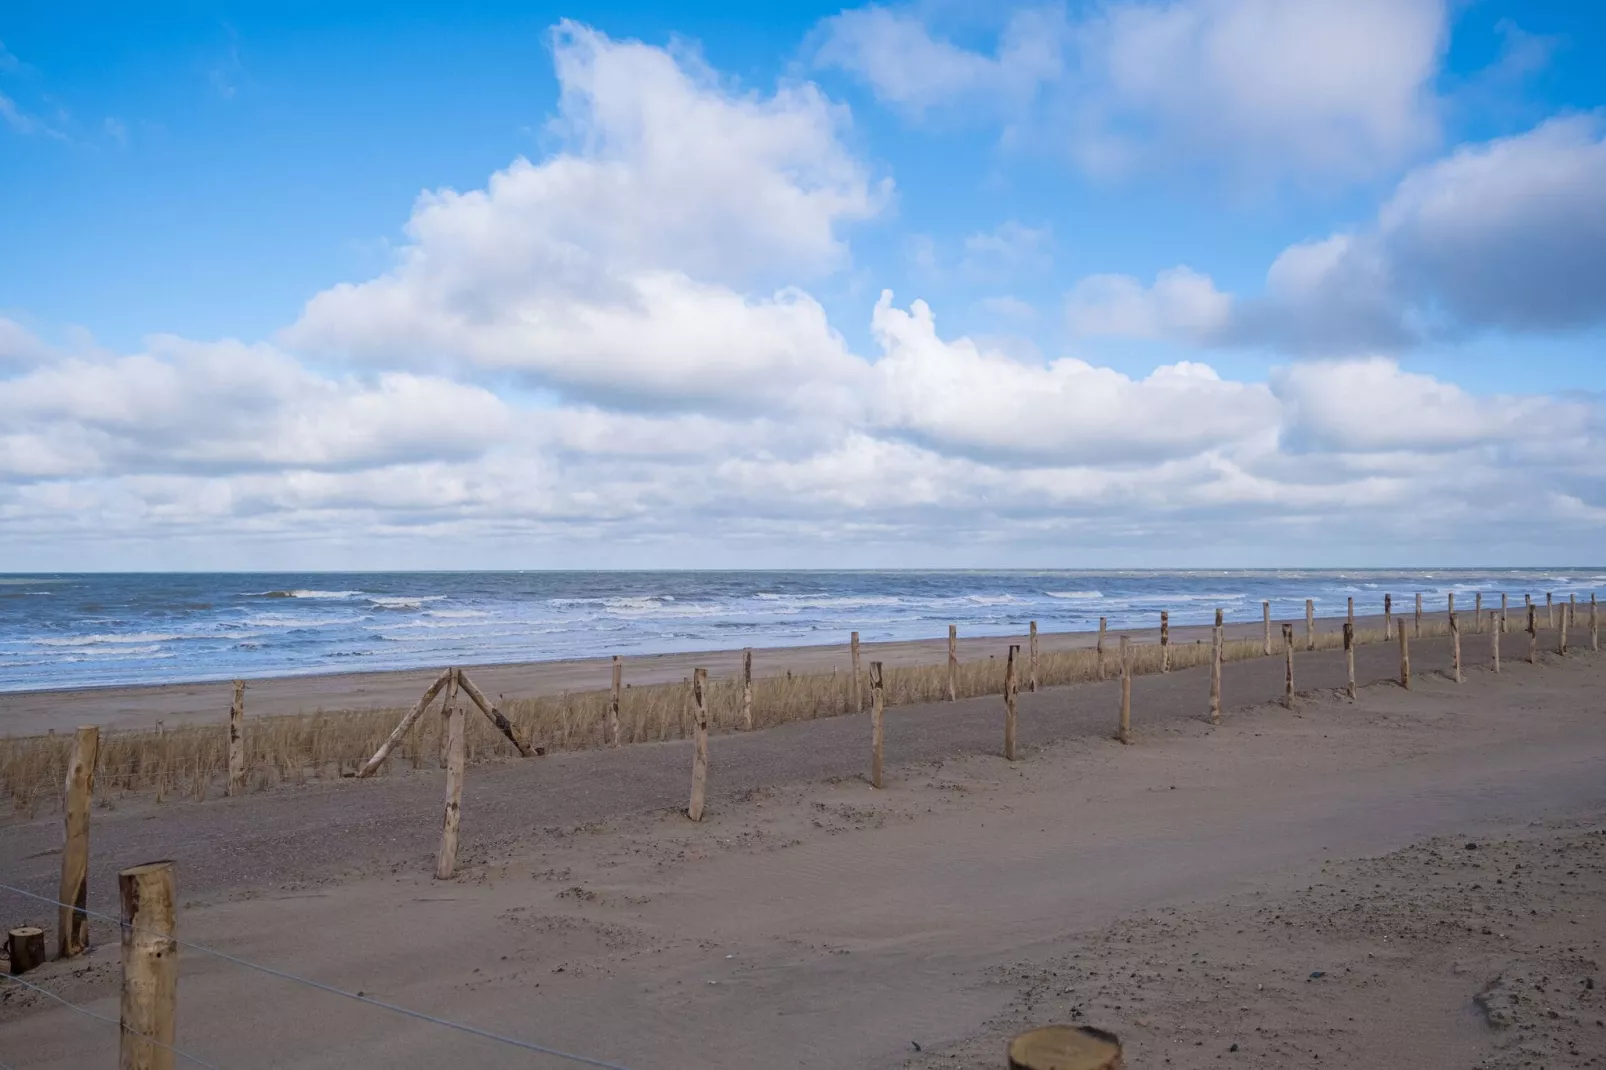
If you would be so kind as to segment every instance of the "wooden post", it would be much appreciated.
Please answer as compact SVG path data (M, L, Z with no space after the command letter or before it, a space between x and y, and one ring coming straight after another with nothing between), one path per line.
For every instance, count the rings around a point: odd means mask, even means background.
M1282 630L1285 652L1285 690L1284 703L1286 707L1292 708L1295 694L1294 673L1294 650L1293 627L1291 623L1283 622Z
M1453 592L1447 594L1447 619L1455 617L1455 596Z
M1421 592L1417 592L1415 596L1415 612L1414 633L1416 637L1421 638L1421 626L1423 614L1423 600Z
M1476 592L1474 606L1474 629L1475 633L1482 631L1483 627L1482 602L1482 592Z
M1591 651L1599 652L1599 639L1598 620L1597 599L1596 594L1592 592L1590 599L1590 613L1589 617L1591 638Z
M956 701L957 693L958 660L957 653L957 626L950 623L948 638L947 683L948 701Z
M694 669L692 680L692 693L695 723L695 748L691 794L687 813L691 820L701 822L704 812L708 766L708 719L706 693L707 669L699 667Z
M870 667L872 746L871 779L873 787L879 789L883 788L884 750L884 707L882 662L872 660Z
M1354 648L1354 625L1352 621L1346 621L1343 633L1343 643L1345 655L1347 675L1347 695L1353 701L1356 697L1356 686Z
M88 946L88 918L86 913L88 880L90 815L94 775L98 754L99 730L97 726L81 726L76 729L65 778L65 841L62 853L59 905L58 957L67 958L81 954Z
M1221 678L1223 647L1223 611L1218 608L1215 612L1215 621L1212 633L1212 665L1211 670L1209 715L1211 724L1219 725L1221 721Z
M1005 716L1004 737L1004 757L1009 761L1014 761L1016 756L1016 663L1019 645L1009 645L1004 684Z
M245 682L237 679L234 683L234 695L230 710L228 741L228 773L227 794L231 796L243 793L246 779L243 725Z
M122 976L120 1012L120 1070L173 1070L178 963L178 944L175 937L175 886L172 862L158 861L122 870L118 876L121 906L121 942Z
M863 704L859 631L852 631L850 639L851 679L851 690L852 712L859 713L863 711Z
M1352 595L1347 598L1347 606L1346 621L1353 629L1354 619L1354 599Z
M1384 637L1385 641L1392 638L1393 623L1392 604L1392 598L1391 594L1385 594L1384 601L1384 629L1385 633Z
M1508 594L1502 593L1500 597L1500 618L1499 627L1503 633L1506 629L1506 618L1508 606Z
M1097 675L1100 682L1106 678L1105 651L1105 645L1107 622L1107 618L1102 615L1099 619L1098 636L1096 650Z
M1263 653L1266 657L1272 654L1272 638L1270 607L1269 601L1263 601Z
M618 654L612 656L611 693L608 715L608 731L611 744L617 747L621 742L620 712L622 697L622 659Z
M447 768L450 760L450 737L452 712L456 705L456 693L458 686L457 669L450 669L450 675L446 681L441 710L441 726L439 756L438 760L441 768Z
M1408 632L1403 625L1403 621L1397 630L1399 634L1400 668L1400 685L1405 689L1410 690L1410 669Z
M744 651L743 664L743 677L742 710L744 729L751 730L754 726L752 704L752 650L749 648Z
M1038 628L1036 620L1029 622L1029 692L1036 693L1039 689L1038 655L1039 651Z
M1007 1050L1009 1070L1123 1070L1124 1065L1121 1045L1115 1035L1095 1028L1055 1025L1032 1030L1012 1039Z
M1307 599L1305 605L1306 651L1312 651L1316 650L1316 636L1314 620L1314 607L1312 599Z
M453 680L448 683L443 713L447 720L447 744L446 748L447 770L442 836L439 849L435 874L437 879L448 879L454 876L458 845L462 790L466 759L465 721L463 707L457 700L454 687L457 671L453 669Z
M1461 658L1461 639L1457 615L1452 611L1449 616L1449 627L1452 641L1453 673L1455 682L1459 684L1463 682Z
M1529 655L1528 660L1530 664L1536 663L1538 650L1536 608L1530 601L1527 607L1527 629L1529 637Z
M526 758L545 753L545 747L533 747L521 738L505 715L482 693L465 672L456 669L454 676L456 684L506 738L512 743L519 754Z
M1547 628L1551 629L1555 629L1555 617L1553 596L1553 592L1546 592L1546 599L1547 621Z
M1567 655L1569 615L1568 607L1564 603L1560 617L1560 622L1557 631L1557 653L1562 656Z
M1122 744L1131 744L1130 720L1131 716L1131 651L1129 637L1121 635L1119 649L1121 676L1121 693L1118 738Z
M44 929L25 925L8 931L7 950L11 975L21 975L34 969L46 962Z
M373 755L355 775L359 778L369 777L381 767L391 752L424 713L433 699L446 685L452 676L452 669L446 669L441 673Z
M1497 621L1491 610L1490 630L1491 640L1491 656L1493 671L1498 675L1501 671L1500 644L1500 636L1505 630L1504 612Z
M1161 672L1169 672L1170 666L1170 644L1169 615L1167 611L1161 611L1160 618Z

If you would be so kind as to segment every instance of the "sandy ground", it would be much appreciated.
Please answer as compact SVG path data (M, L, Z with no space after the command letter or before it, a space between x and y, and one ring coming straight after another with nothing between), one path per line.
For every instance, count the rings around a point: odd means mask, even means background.
M146 728L161 720L170 725L225 719L232 699L232 683L216 681L199 683L27 691L0 693L0 735L27 735L68 731L82 723L114 728ZM251 716L331 710L409 707L435 678L442 665L413 670L290 676L250 680L246 706ZM473 667L473 678L487 694L526 697L606 689L611 683L611 656L589 659L541 661ZM714 678L737 675L741 668L741 650L624 657L626 683L639 685L685 680L696 666L706 667ZM839 644L762 649L755 653L754 673L759 676L846 670L850 662L846 634ZM935 639L862 645L863 658L881 660L889 666L940 664L946 659L946 635ZM1025 643L1025 636L960 637L960 660L1004 656L1010 643ZM1043 652L1092 647L1097 633L1044 633L1039 638ZM1209 642L1209 627L1172 628L1173 643ZM1262 636L1262 624L1258 622L1229 624L1228 638ZM1158 626L1122 632L1141 642L1157 642ZM1318 632L1341 631L1342 619L1318 619ZM1382 617L1357 617L1358 627L1381 627ZM1303 636L1303 618L1296 623L1296 634Z
M1606 708L1606 659L1588 654L1470 675L1459 687L1441 675L1443 644L1415 644L1416 689L1373 684L1353 704L1330 690L1343 671L1332 653L1299 656L1303 694L1292 711L1266 703L1281 685L1276 658L1228 666L1226 723L1201 723L1205 677L1198 669L1135 681L1136 746L1111 743L1113 688L1094 684L1022 696L1023 761L1000 759L998 699L889 710L887 791L863 782L868 733L862 718L837 718L714 739L710 817L698 826L680 816L690 752L678 741L471 769L462 876L448 883L427 877L440 806L438 770L201 803L129 804L95 812L93 907L109 908L115 867L163 854L179 861L183 938L376 997L634 1067L1001 1067L1003 1038L1023 1026L1061 1020L1096 1023L1123 1035L1132 1067L1355 1065L1486 1067L1606 1066ZM412 1021L183 950L179 1044L224 1070L257 1067L567 1066ZM17 1068L113 1066L117 1032L0 982L0 1060ZM32 890L53 891L60 818L0 824L0 874ZM116 934L98 925L102 949L29 978L99 1013L116 1017ZM8 925L51 915L2 894ZM1364 648L1363 678L1381 675L1387 648Z

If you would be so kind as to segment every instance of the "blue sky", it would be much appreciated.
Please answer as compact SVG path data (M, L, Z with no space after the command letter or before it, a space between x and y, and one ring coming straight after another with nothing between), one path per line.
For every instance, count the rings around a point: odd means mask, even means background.
M942 3L861 7L664 5L158 5L9 4L0 14L0 392L21 400L0 425L0 553L20 567L350 565L735 564L1260 564L1287 559L1281 531L1328 531L1299 563L1391 564L1401 538L1426 538L1434 556L1487 562L1488 549L1442 530L1480 515L1551 516L1550 533L1505 551L1543 561L1588 558L1606 521L1600 466L1606 254L1604 13L1576 3L1113 0L987 8ZM435 397L455 397L477 426L421 440L409 427L444 415ZM245 411L233 436L188 428L177 413L224 417ZM1379 408L1417 431L1378 436Z

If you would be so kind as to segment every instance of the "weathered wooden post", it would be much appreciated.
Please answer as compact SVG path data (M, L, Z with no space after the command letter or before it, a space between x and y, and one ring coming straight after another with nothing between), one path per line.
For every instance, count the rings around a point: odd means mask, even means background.
M1474 606L1474 629L1475 633L1483 631L1482 592L1476 592Z
M1590 599L1590 613L1589 617L1591 637L1591 649L1595 652L1599 652L1598 612L1596 594L1592 592Z
M752 704L752 649L748 648L744 650L743 667L742 715L744 728L750 730L754 727Z
M62 854L59 893L58 955L62 958L77 956L88 947L88 918L86 913L89 857L89 827L94 775L98 756L99 729L95 726L79 726L75 732L65 779L65 840Z
M245 682L237 679L234 683L234 695L230 710L228 741L228 778L226 792L231 796L243 793L246 779L245 762L245 745L243 727Z
M872 746L871 777L872 786L880 790L883 786L884 752L884 708L882 663L878 661L871 661L870 668Z
M1343 633L1343 644L1345 655L1347 675L1347 695L1353 701L1356 697L1356 686L1354 648L1354 625L1352 621L1345 621Z
M442 836L438 854L435 875L437 879L449 879L454 875L458 846L461 809L461 797L466 764L465 711L456 695L457 669L452 669L453 679L448 683L443 714L447 717L446 734L447 774Z
M1119 649L1121 676L1121 690L1118 738L1122 744L1131 744L1130 720L1131 716L1131 653L1129 637L1120 636Z
M1039 689L1039 676L1038 665L1039 643L1037 622L1034 620L1029 623L1029 692L1036 693Z
M1455 682L1459 684L1463 682L1461 658L1461 643L1460 632L1457 615L1452 611L1449 616L1449 628L1452 640L1453 672Z
M1353 629L1354 619L1354 597L1350 595L1347 599L1346 621Z
M1491 641L1491 656L1493 671L1497 674L1501 673L1500 636L1505 630L1504 612L1497 621L1491 611L1490 629Z
M1547 621L1547 628L1551 629L1555 629L1555 617L1553 596L1553 592L1546 592L1546 599Z
M1500 600L1500 619L1499 626L1502 632L1506 631L1507 624L1506 619L1508 607L1508 595L1505 593L1501 593Z
M455 668L450 670L445 686L441 709L441 725L439 755L439 766L444 769L448 767L450 742L450 724L452 712L456 705L456 694L458 687L457 673Z
M860 639L858 631L852 631L850 642L851 668L851 690L852 712L861 713L863 709L861 681ZM949 646L952 647L952 639Z
M957 653L957 626L950 623L948 639L947 682L948 701L956 701L957 695L958 658Z
M46 962L45 933L43 929L31 926L23 926L7 931L7 952L11 975L19 975L29 972Z
M1531 665L1537 663L1538 648L1536 607L1530 602L1527 607L1527 629L1529 637L1529 655L1528 660Z
M608 714L608 730L610 743L614 746L619 746L621 742L621 720L620 716L622 697L622 658L618 655L612 655L611 697Z
M1107 617L1101 616L1099 620L1098 634L1096 650L1097 676L1100 681L1106 679L1105 650L1105 645L1107 621Z
M1316 650L1316 634L1314 620L1314 605L1312 599L1306 599L1305 606L1306 651L1312 651Z
M1386 593L1384 599L1384 636L1385 642L1392 637L1393 625L1392 602L1392 595Z
M1004 685L1005 718L1004 733L1004 757L1009 761L1014 761L1016 757L1016 662L1019 646L1011 644L1008 649Z
M1454 592L1449 592L1447 596L1447 619L1455 617L1455 597Z
M158 861L125 869L118 874L121 908L121 945L122 975L120 1009L120 1070L173 1070L178 966L178 944L175 937L175 886L172 862Z
M1055 1025L1032 1030L1012 1039L1007 1050L1009 1070L1123 1070L1124 1065L1121 1045L1115 1035L1095 1028Z
M1560 622L1557 631L1557 654L1563 656L1567 655L1569 615L1568 608L1564 603L1560 617Z
M1162 673L1169 672L1170 666L1170 642L1169 615L1168 611L1160 611L1160 634L1161 668Z
M1570 628L1576 628L1577 623L1576 616L1576 606L1577 608L1576 594L1569 594L1568 603L1566 609L1567 619L1567 623Z
M700 822L704 813L708 764L708 718L706 692L707 669L699 667L694 669L692 680L692 695L694 710L695 750L691 794L687 813L691 820Z
M1414 633L1415 637L1421 638L1421 627L1423 615L1423 597L1421 592L1417 592L1415 596L1415 610Z
M1399 636L1400 668L1400 685L1405 689L1410 690L1411 684L1408 632L1402 621L1401 626L1398 630Z
M1269 600L1263 600L1262 606L1263 610L1263 656L1270 656L1272 652L1272 636L1270 606Z
M1223 611L1218 608L1215 612L1215 618L1212 634L1212 662L1210 684L1209 718L1212 724L1219 725L1221 721L1221 695L1223 644Z
M1285 652L1285 690L1284 703L1289 709L1293 706L1295 690L1294 679L1294 654L1293 627L1291 623L1283 622L1282 629Z

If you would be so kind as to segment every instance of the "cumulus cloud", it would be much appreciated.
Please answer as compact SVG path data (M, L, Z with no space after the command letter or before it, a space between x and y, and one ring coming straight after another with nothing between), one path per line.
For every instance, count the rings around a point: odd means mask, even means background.
M440 191L421 198L406 229L410 240L390 273L365 283L338 286L314 297L283 339L290 346L375 360L398 360L519 371L584 397L702 400L736 397L786 400L810 380L846 376L851 359L816 301L791 285L765 290L765 281L797 281L843 266L847 253L838 228L879 212L891 187L874 181L837 138L848 117L809 85L784 87L767 97L725 87L697 58L608 37L566 22L553 35L562 102L559 123L574 147L538 165L520 160L475 192Z
M1327 353L1401 345L1474 330L1554 331L1606 323L1606 121L1592 115L1555 118L1526 133L1463 147L1407 174L1367 228L1289 247L1271 265L1264 297L1246 305L1233 333L1246 340Z
M1223 331L1231 317L1232 298L1216 289L1211 278L1184 265L1161 271L1150 288L1132 276L1109 274L1089 276L1078 281L1067 297L1067 320L1073 334L1084 336L1106 336L1140 338L1179 338L1197 341L1211 341Z
M1032 143L1058 143L1086 168L1099 173L1125 172L1153 159L1184 157L1255 177L1292 174L1329 182L1381 174L1436 142L1439 124L1433 84L1447 43L1448 23L1445 0L1129 0L1090 6L1069 22L1060 8L1031 8L1012 16L993 51L964 48L940 36L917 9L872 6L848 11L825 21L818 63L847 70L869 85L880 99L917 114L941 105L1006 112L1012 123L1027 125Z

